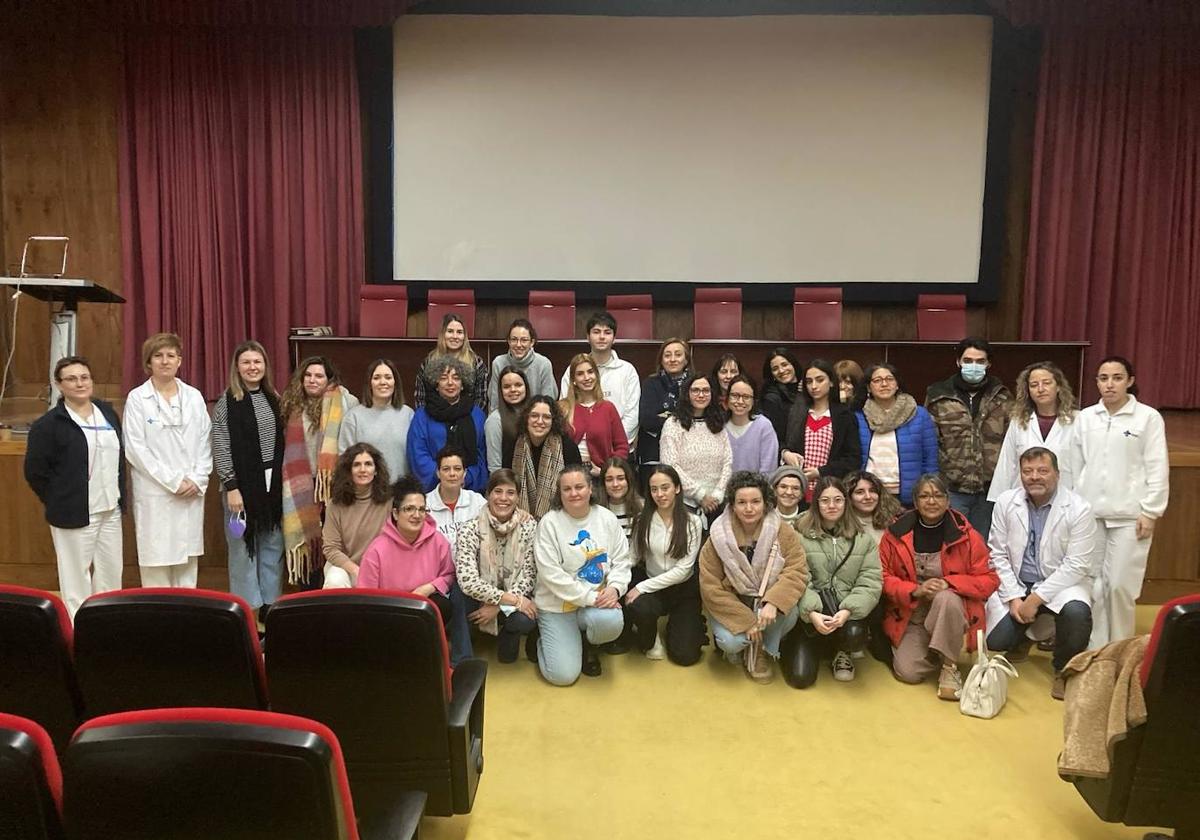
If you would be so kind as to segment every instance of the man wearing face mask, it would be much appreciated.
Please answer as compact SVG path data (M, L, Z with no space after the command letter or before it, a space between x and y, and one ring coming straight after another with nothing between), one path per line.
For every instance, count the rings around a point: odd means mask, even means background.
M950 505L965 515L972 526L987 540L990 529L992 505L986 498L1006 431L1011 394L998 377L989 375L990 346L985 339L969 337L959 342L956 349L957 372L949 378L929 386L924 404L938 429L940 470L951 491Z

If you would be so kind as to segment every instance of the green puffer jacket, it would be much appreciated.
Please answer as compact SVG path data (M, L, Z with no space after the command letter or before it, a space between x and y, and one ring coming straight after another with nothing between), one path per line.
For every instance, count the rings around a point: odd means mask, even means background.
M877 544L869 535L860 532L852 542L844 538L834 538L822 532L818 537L800 532L800 536L809 564L811 579L800 600L800 617L807 623L811 612L823 612L821 600L816 590L832 586L838 597L840 607L849 610L851 619L866 619L879 600L882 592L882 573ZM831 575L840 562L840 567L831 581Z
M937 428L939 444L939 468L950 489L962 493L982 493L988 490L999 456L1008 423L1008 410L1012 395L998 378L990 375L983 385L978 413L973 416L967 402L955 386L956 375L928 387L925 405Z

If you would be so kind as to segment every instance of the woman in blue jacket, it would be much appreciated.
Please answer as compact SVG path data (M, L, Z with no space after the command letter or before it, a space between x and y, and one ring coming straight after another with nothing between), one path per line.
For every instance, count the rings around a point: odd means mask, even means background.
M883 363L870 366L865 373L868 395L862 410L857 413L862 456L862 468L876 475L888 491L897 496L905 507L912 507L912 487L922 474L938 472L938 444L936 428L928 412L904 391L897 369L892 365Z
M438 485L436 454L448 444L461 451L466 469L465 488L482 493L488 477L484 431L485 417L473 398L474 377L472 369L463 362L449 355L434 355L425 362L420 375L437 388L426 394L426 403L417 409L409 429L407 443L407 455L410 472L420 481L426 493Z

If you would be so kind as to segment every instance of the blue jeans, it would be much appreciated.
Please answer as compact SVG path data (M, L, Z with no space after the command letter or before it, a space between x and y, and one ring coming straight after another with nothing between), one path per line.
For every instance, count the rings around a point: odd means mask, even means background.
M447 627L448 642L450 646L450 664L454 668L463 661L474 656L469 623L467 616L469 609L466 596L455 582L450 588L447 596L453 608Z
M1073 600L1064 605L1060 612L1055 614L1045 605L1039 607L1038 614L1047 613L1055 615L1055 645L1052 657L1052 664L1055 672L1061 671L1075 655L1087 649L1092 630L1092 612L1089 605L1081 601ZM1009 651L1027 641L1026 632L1029 625L1019 623L1008 613L992 630L987 637L987 647L999 651Z
M799 605L797 604L787 613L780 616L762 632L763 649L774 659L780 658L780 642L795 626L799 617ZM745 633L733 633L710 615L709 619L717 647L727 655L740 654L749 644L749 639Z
M577 681L581 673L583 653L581 631L586 632L588 640L592 645L599 645L615 640L623 631L624 619L621 609L605 609L593 607L583 607L570 612L560 613L538 610L538 625L540 632L538 651L539 667L544 678L553 685L568 686Z
M989 535L993 508L993 503L987 500L987 491L970 494L950 491L950 506L964 515L972 526L986 541Z
M227 545L230 591L246 600L252 608L257 609L264 604L272 604L282 595L283 557L284 549L282 532L279 527L265 533L256 533L256 557L250 558L244 539L233 537L226 526L224 529ZM228 510L225 508L225 519L228 520Z

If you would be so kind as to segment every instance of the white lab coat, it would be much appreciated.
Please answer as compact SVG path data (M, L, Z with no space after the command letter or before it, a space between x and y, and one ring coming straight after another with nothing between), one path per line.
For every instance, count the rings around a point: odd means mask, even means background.
M1125 405L1111 416L1101 402L1083 409L1077 420L1079 429L1074 441L1079 471L1076 478L1076 491L1091 503L1095 516L1110 525L1135 520L1140 514L1156 520L1166 511L1169 494L1169 473L1168 452L1163 419L1156 410L1139 402L1131 395Z
M988 500L995 503L1006 490L1021 488L1019 457L1029 448L1039 446L1051 450L1058 460L1060 476L1059 486L1074 489L1075 484L1077 448L1074 443L1078 427L1078 412L1074 412L1074 421L1064 424L1061 418L1057 418L1046 439L1042 438L1036 416L1032 412L1024 429L1016 422L1009 423L998 459L988 494Z
M203 554L204 496L213 467L210 440L211 421L204 398L198 390L178 380L181 422L174 422L164 400L148 380L128 394L123 419L126 455L131 468L133 508L139 565L154 567L180 564ZM173 495L186 477L199 486L200 494L189 499Z
M1055 494L1039 546L1038 561L1045 578L1031 590L1040 596L1051 611L1057 613L1073 599L1091 605L1093 584L1092 553L1096 527L1094 516L1089 505L1082 497L1060 485ZM991 565L1000 579L1000 587L989 598L986 605L986 620L988 633L1008 614L1007 601L1025 596L1025 586L1018 580L1021 564L1029 533L1029 514L1024 487L1003 492L995 504L988 541Z

